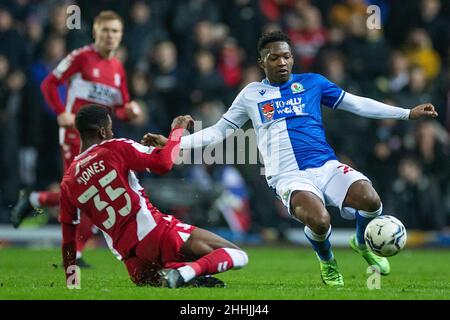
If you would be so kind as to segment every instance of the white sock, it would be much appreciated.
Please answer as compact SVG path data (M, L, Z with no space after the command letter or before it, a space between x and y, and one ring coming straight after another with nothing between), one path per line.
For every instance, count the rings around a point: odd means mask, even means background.
M41 206L39 202L39 192L32 191L29 196L29 200L31 205L36 208Z
M78 251L76 253L76 259L80 259L82 256L82 252Z
M231 258L233 262L233 269L240 269L246 265L248 264L248 255L244 251L236 249L230 248L223 248Z
M186 265L177 269L180 273L185 282L187 282L191 280L196 277L195 270L190 266Z

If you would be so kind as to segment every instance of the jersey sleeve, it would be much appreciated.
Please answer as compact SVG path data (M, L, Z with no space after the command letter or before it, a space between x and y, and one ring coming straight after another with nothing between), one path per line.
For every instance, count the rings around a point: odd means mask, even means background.
M316 75L321 89L321 104L334 109L339 105L345 95L345 91L335 84L326 78L320 75Z
M169 136L167 144L162 148L156 148L143 145L132 140L125 140L117 141L116 144L115 150L120 156L123 163L132 170L137 171L150 171L159 174L164 174L171 170L174 164L175 159L178 158L180 145L180 139L184 129L174 129Z
M248 119L249 121L249 116L247 110L245 100L245 93L248 87L245 87L237 96L228 110L222 117L229 125L236 129L240 128Z
M59 84L64 82L71 77L76 73L80 72L83 61L83 53L84 49L77 49L73 51L62 60L53 71L52 73L56 78Z
M47 103L56 113L58 115L65 111L65 107L59 96L58 91L58 86L64 83L68 79L81 70L82 60L81 49L77 49L64 58L53 71L45 78L41 84L41 90L44 97Z
M79 214L80 212L78 208L74 205L70 199L70 193L68 190L68 186L63 182L61 185L60 208L60 222L66 224L73 224L71 225L79 224L79 218L80 220Z
M114 111L115 114L117 118L121 120L126 121L128 120L128 116L126 111L125 108L125 104L126 104L131 101L130 100L130 96L128 88L126 73L122 65L120 65L121 71L121 82L120 89L122 97L122 104L120 105L115 106Z

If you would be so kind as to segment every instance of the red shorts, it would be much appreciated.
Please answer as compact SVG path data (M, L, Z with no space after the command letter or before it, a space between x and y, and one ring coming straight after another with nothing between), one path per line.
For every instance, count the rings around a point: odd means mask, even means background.
M181 252L181 247L190 236L195 227L184 223L170 215L163 215L163 218L159 221L157 226L134 248L134 255L144 262L148 263L157 264L163 267L173 267L173 263L185 262L185 257Z

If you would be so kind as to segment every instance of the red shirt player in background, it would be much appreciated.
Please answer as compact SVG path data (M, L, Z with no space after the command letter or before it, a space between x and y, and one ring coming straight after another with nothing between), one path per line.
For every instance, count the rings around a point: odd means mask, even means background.
M74 125L75 117L81 107L90 103L94 103L105 106L120 119L126 121L134 119L142 114L138 104L130 100L124 68L121 63L114 55L122 40L123 28L123 22L121 17L113 11L102 11L94 20L93 31L94 43L71 52L44 80L41 85L42 92L47 103L57 113L57 121L60 128L59 134L65 172L80 149L80 137ZM47 191L35 192L23 190L16 205L12 211L11 219L14 227L18 227L25 217L31 214L36 207L59 206L60 193ZM92 235L92 224L89 219L82 218L77 233L77 251L80 266L88 266L81 258L81 253L87 241ZM57 91L57 86L69 82L66 106L62 102Z
M72 163L63 178L61 185L61 197L60 212L63 239L62 250L66 277L68 286L76 285L76 274L72 274L76 268L75 237L76 225L79 221L79 212L84 212L103 233L112 252L125 263L132 281L139 285L161 285L165 287L174 288L191 284L193 279L245 266L248 262L247 254L232 243L208 231L183 223L172 216L163 214L151 204L133 171L151 171L158 174L163 174L169 172L179 154L180 139L184 131L193 121L190 116L180 116L174 119L171 132L163 148L142 145L131 140L113 138L111 117L103 106L92 105L81 108L76 117L76 126L81 136L82 142L81 152ZM224 286L223 282L217 278L204 278L200 284L207 286Z

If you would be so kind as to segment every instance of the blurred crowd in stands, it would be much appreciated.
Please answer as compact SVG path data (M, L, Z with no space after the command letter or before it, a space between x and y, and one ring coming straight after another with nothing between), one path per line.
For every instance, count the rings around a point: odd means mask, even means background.
M45 103L39 89L40 82L70 51L92 42L92 19L102 10L114 10L125 19L123 42L117 55L126 67L131 96L143 107L146 117L143 121L115 126L116 137L124 136L139 140L146 131L167 134L173 117L180 114L192 114L194 118L203 121L203 127L214 124L226 110L242 87L253 81L261 81L264 75L257 65L256 41L263 32L281 29L291 37L295 58L294 72L319 72L347 91L398 106L407 107L432 101L440 115L436 120L420 122L364 119L344 112L322 109L328 141L337 153L340 160L363 172L372 180L384 203L385 213L398 216L409 229L442 230L450 227L450 1L436 0L140 0L133 1L97 0L57 1L53 0L0 0L0 222L8 223L10 207L15 203L20 187L29 186L40 189L56 188L62 173L58 142L58 130L55 115ZM218 165L178 166L167 178L147 177L144 184L151 190L150 198L159 198L164 209L184 216L179 218L201 225L223 224L238 232L262 232L266 237L279 236L285 227L300 226L288 218L286 211L267 186L259 165L222 166ZM76 4L81 8L81 29L69 30L66 25L67 5ZM377 5L381 10L381 29L370 30L367 26L367 5ZM337 214L333 216L333 226L352 226ZM197 204L181 201L191 191L190 199L199 199ZM164 195L178 203L170 207L170 200L164 205ZM65 99L65 88L61 86L60 95ZM200 209L199 218L195 213L194 207ZM207 198L206 206L199 202Z

